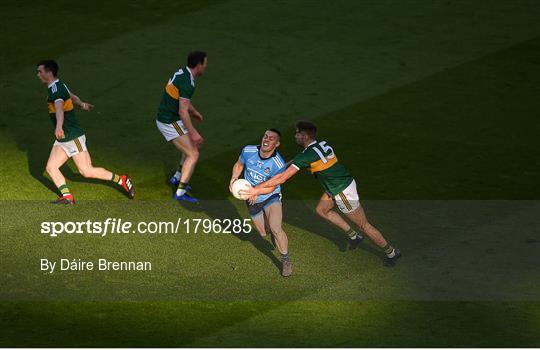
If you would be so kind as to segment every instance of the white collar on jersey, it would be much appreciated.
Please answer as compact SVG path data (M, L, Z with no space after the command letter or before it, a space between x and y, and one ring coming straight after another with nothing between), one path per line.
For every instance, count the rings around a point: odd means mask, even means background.
M193 73L192 75L191 69L187 66L186 65L186 70L189 72L191 80L191 82L193 86L195 85L194 78Z
M317 143L316 139L315 141L314 141L306 146L304 150L308 148L312 145Z
M54 80L49 86L48 84L48 88L49 88L58 82L59 82L59 79Z

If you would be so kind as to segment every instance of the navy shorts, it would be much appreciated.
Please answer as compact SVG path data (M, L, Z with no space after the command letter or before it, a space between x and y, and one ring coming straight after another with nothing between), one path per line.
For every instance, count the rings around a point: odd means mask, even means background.
M275 193L269 197L265 200L259 203L256 203L252 205L247 201L246 202L249 214L253 217L258 215L261 214L264 208L276 202L277 201L281 201L281 193Z

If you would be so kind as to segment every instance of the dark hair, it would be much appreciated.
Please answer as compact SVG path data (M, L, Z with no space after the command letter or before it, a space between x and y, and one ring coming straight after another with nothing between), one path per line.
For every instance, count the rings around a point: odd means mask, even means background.
M279 137L280 139L281 137L281 133L278 129L272 128L266 130L269 131L276 133Z
M57 76L59 69L59 67L56 61L51 59L47 59L45 60L41 60L37 65L38 67L42 65L43 65L46 71L48 71L52 72L55 77Z
M315 139L317 134L317 128L315 124L311 122L307 121L297 121L295 125L296 129L300 132L303 132L307 134L310 138Z
M198 63L203 64L206 57L207 57L207 53L202 51L194 51L190 53L189 54L187 58L187 66L190 68L195 68Z

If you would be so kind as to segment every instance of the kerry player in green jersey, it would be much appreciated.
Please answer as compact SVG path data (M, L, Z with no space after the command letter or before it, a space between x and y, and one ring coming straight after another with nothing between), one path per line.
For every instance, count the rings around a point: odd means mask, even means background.
M48 95L47 99L49 116L54 128L55 140L46 167L46 171L58 188L61 195L53 204L74 204L74 198L66 184L66 181L59 168L71 157L83 177L112 181L120 186L131 199L135 193L131 178L127 175L118 175L102 168L92 166L91 158L86 146L86 136L75 114L74 105L79 106L82 110L89 111L93 108L93 105L83 101L69 90L64 82L60 81L57 77L59 66L54 60L43 60L37 64L37 75L41 82L48 86Z
M207 67L207 53L200 51L196 51L189 54L187 60L187 66L181 68L173 74L165 86L158 110L156 123L159 130L167 142L171 142L182 154L178 169L169 182L178 188L173 195L173 199L197 202L189 193L190 188L189 183L199 157L199 148L204 141L202 137L192 124L191 117L202 122L203 118L190 101L195 91L195 77L202 75Z
M356 225L378 246L385 252L384 266L394 266L401 255L400 251L392 247L378 230L369 223L359 201L355 180L345 167L339 162L333 149L326 141L316 141L317 129L313 123L305 121L299 121L296 125L295 142L305 149L293 159L286 171L273 177L267 181L259 184L252 188L240 192L246 195L252 196L266 193L272 188L285 182L303 168L307 168L319 181L325 190L316 208L317 214L346 232L350 240L350 248L355 249L364 237L355 231L339 214L332 210L335 203L341 212Z

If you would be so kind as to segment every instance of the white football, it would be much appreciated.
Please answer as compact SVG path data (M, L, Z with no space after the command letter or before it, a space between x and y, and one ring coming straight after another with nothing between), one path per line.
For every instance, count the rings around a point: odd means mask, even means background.
M241 196L239 193L240 190L253 187L250 184L247 180L243 179L239 179L235 181L234 181L231 187L233 196L238 199L245 200L248 198L244 196Z

